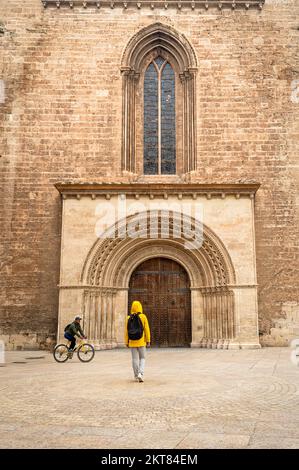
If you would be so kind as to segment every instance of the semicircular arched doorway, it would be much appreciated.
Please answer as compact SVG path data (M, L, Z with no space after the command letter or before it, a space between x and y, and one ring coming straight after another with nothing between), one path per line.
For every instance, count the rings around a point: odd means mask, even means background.
M161 347L175 347L190 346L192 338L191 327L191 296L189 276L184 268L178 263L171 259L159 257L149 259L140 264L134 271L131 276L129 286L129 312L133 300L138 300L142 303L144 312L148 318L151 331L151 345Z

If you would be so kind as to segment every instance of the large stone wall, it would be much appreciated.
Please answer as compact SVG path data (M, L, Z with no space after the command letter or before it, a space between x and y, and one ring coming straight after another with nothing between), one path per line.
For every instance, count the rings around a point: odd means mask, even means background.
M298 64L299 4L296 0L267 0L263 10L253 9L184 9L116 8L44 8L39 0L0 0L1 83L0 88L1 144L0 160L1 182L1 227L0 266L1 282L0 313L0 332L13 347L19 347L45 344L55 338L57 330L61 211L60 197L53 184L58 181L127 181L121 172L122 83L120 65L125 46L137 31L155 22L161 22L184 34L194 48L198 61L197 86L197 170L190 180L205 183L259 181L262 185L256 196L256 240L260 328L263 344L287 344L289 336L284 327L278 341L272 331L280 325L279 319L286 319L285 306L298 302L298 163L298 121L299 97L296 88L299 72Z

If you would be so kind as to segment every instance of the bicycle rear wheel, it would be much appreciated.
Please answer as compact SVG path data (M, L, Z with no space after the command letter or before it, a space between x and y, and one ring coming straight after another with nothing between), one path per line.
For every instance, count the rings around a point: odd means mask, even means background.
M90 362L93 358L95 354L95 352L94 348L91 344L85 343L86 344L82 344L78 349L77 353L78 357L81 362Z
M66 362L68 360L69 356L69 352L68 347L64 344L59 344L55 346L53 353L54 358L57 362L62 363Z

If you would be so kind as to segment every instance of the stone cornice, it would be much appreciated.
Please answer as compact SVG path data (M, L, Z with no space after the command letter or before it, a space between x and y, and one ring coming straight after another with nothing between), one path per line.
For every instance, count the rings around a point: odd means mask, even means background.
M224 199L227 195L233 195L237 198L244 196L253 198L260 185L259 183L206 184L186 183L177 183L171 184L157 183L153 184L139 183L56 183L55 186L65 200L68 197L75 197L79 199L84 196L88 196L94 199L101 196L109 199L114 195L123 195L138 198L145 195L152 199L156 197L162 197L166 200L169 195L176 195L179 199L188 196L194 199L203 194L208 199L215 197L219 197Z
M80 290L88 290L94 292L98 292L100 291L104 293L113 294L119 291L128 291L130 287L98 286L86 284L84 285L77 284L79 285L71 284L67 285L61 284L56 285L59 289ZM216 291L219 290L220 292L223 288L244 289L248 289L257 288L259 284L227 284L224 286L220 286L214 285L194 287L190 287L190 291L204 291L208 289L212 289Z
M58 9L61 7L67 7L71 9L75 7L80 8L86 8L90 7L100 9L103 7L107 7L113 9L117 7L124 9L131 7L136 9L147 8L153 10L156 8L161 8L166 10L170 7L174 7L179 10L186 8L193 10L197 8L203 8L207 10L211 7L217 8L218 10L222 10L224 8L229 8L233 10L239 8L246 9L255 8L262 9L265 2L265 0L197 0L143 0L139 1L127 0L101 0L103 1L91 0L40 0L45 8L51 6Z

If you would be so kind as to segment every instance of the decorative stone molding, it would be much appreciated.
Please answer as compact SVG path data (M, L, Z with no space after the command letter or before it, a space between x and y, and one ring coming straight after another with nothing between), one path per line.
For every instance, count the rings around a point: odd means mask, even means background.
M208 338L203 338L200 342L196 344L192 343L190 347L195 347L211 349L230 349L231 340L227 339L220 339L216 338L212 339Z
M60 7L68 7L72 10L74 7L86 9L88 7L99 9L106 7L112 9L118 7L125 10L129 7L140 10L142 7L152 9L158 8L167 10L169 7L173 7L179 10L186 8L193 10L197 8L203 8L207 11L211 6L221 11L222 9L227 8L234 10L237 8L243 8L247 10L250 8L257 8L261 10L264 6L265 0L183 0L170 0L166 1L160 0L143 0L138 2L131 0L118 0L114 1L108 0L58 0L41 0L43 6L46 8L50 6L60 9Z
M95 292L105 292L108 290L109 290L115 293L119 290L123 290L122 286L121 288L117 287L101 286L87 285L89 284L79 285L64 285L60 284L59 286L58 284L59 289L77 289L82 290L87 289L91 290Z
M230 288L236 288L241 289L239 288L249 289L254 288L258 286L258 284L227 284L227 287ZM192 290L198 290L205 293L206 289L213 289L216 287L212 285L208 285L210 286L191 287L189 288Z
M178 196L182 194L182 198L190 198L195 199L199 196L204 196L208 199L217 198L222 198L232 195L238 199L244 197L254 198L257 191L260 186L260 183L243 183L221 184L203 184L193 183L171 184L157 183L153 184L137 183L133 183L129 184L125 183L56 183L55 187L62 195L63 199L70 198L77 198L77 195L84 197L90 197L93 199L100 197L106 198L109 194L110 199L114 195L120 195L121 197L136 198L136 195L142 196L146 195L151 199L158 197L165 199L172 195Z

